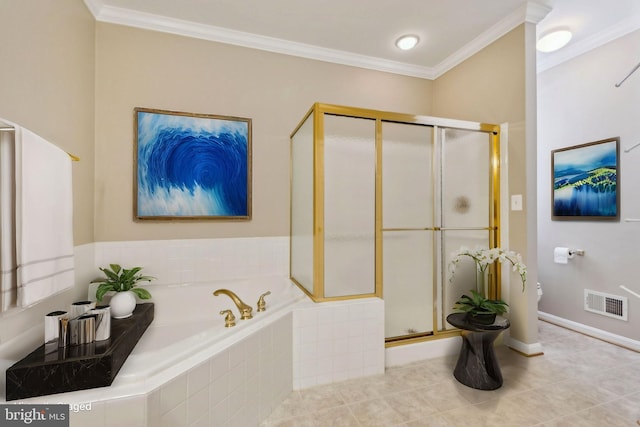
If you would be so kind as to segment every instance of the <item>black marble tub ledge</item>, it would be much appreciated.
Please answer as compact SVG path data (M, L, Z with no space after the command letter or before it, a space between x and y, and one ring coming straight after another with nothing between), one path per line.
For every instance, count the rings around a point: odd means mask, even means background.
M125 319L111 319L111 339L82 345L58 348L56 344L43 345L6 370L6 401L107 386L111 384L127 358L147 328L154 318L154 303L137 304L132 316Z

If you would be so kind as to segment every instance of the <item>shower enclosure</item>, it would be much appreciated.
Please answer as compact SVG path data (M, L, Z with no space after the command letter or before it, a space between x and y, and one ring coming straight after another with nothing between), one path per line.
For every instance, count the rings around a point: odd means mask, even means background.
M450 280L447 267L454 253L462 247L497 246L499 241L499 126L431 117L401 114L315 103L291 135L291 227L290 278L316 302L349 298L382 297L385 305L385 333L387 345L450 336L455 329L444 320L463 292L475 286L475 265L471 259L462 261L456 270L455 281ZM490 296L499 297L499 270L492 270L488 279Z

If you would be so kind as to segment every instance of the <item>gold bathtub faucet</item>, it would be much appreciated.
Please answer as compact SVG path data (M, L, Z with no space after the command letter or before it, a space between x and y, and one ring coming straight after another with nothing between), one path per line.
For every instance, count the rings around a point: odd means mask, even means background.
M229 290L225 289L219 289L213 292L214 297L222 294L229 296L233 301L236 305L240 313L243 320L252 318L252 307L244 303L236 294Z

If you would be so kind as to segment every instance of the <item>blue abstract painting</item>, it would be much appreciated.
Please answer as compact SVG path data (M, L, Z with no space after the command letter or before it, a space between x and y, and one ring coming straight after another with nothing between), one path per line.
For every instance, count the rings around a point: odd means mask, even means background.
M552 151L553 189L553 219L587 218L602 219L614 219L619 217L619 196L618 192L619 182L618 174L619 141L618 137L586 144Z
M251 219L251 119L173 112L140 108L135 108L136 149L137 187L135 193L135 215L137 219L216 218Z

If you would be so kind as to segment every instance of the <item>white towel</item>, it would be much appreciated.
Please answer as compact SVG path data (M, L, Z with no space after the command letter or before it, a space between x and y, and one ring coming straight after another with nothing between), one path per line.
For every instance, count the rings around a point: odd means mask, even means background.
M0 312L5 311L16 305L17 297L15 231L15 185L14 162L14 132L0 132Z
M47 297L74 286L73 208L71 159L67 153L28 130L15 126L16 223L16 247L18 294L18 305L22 307L29 306Z

